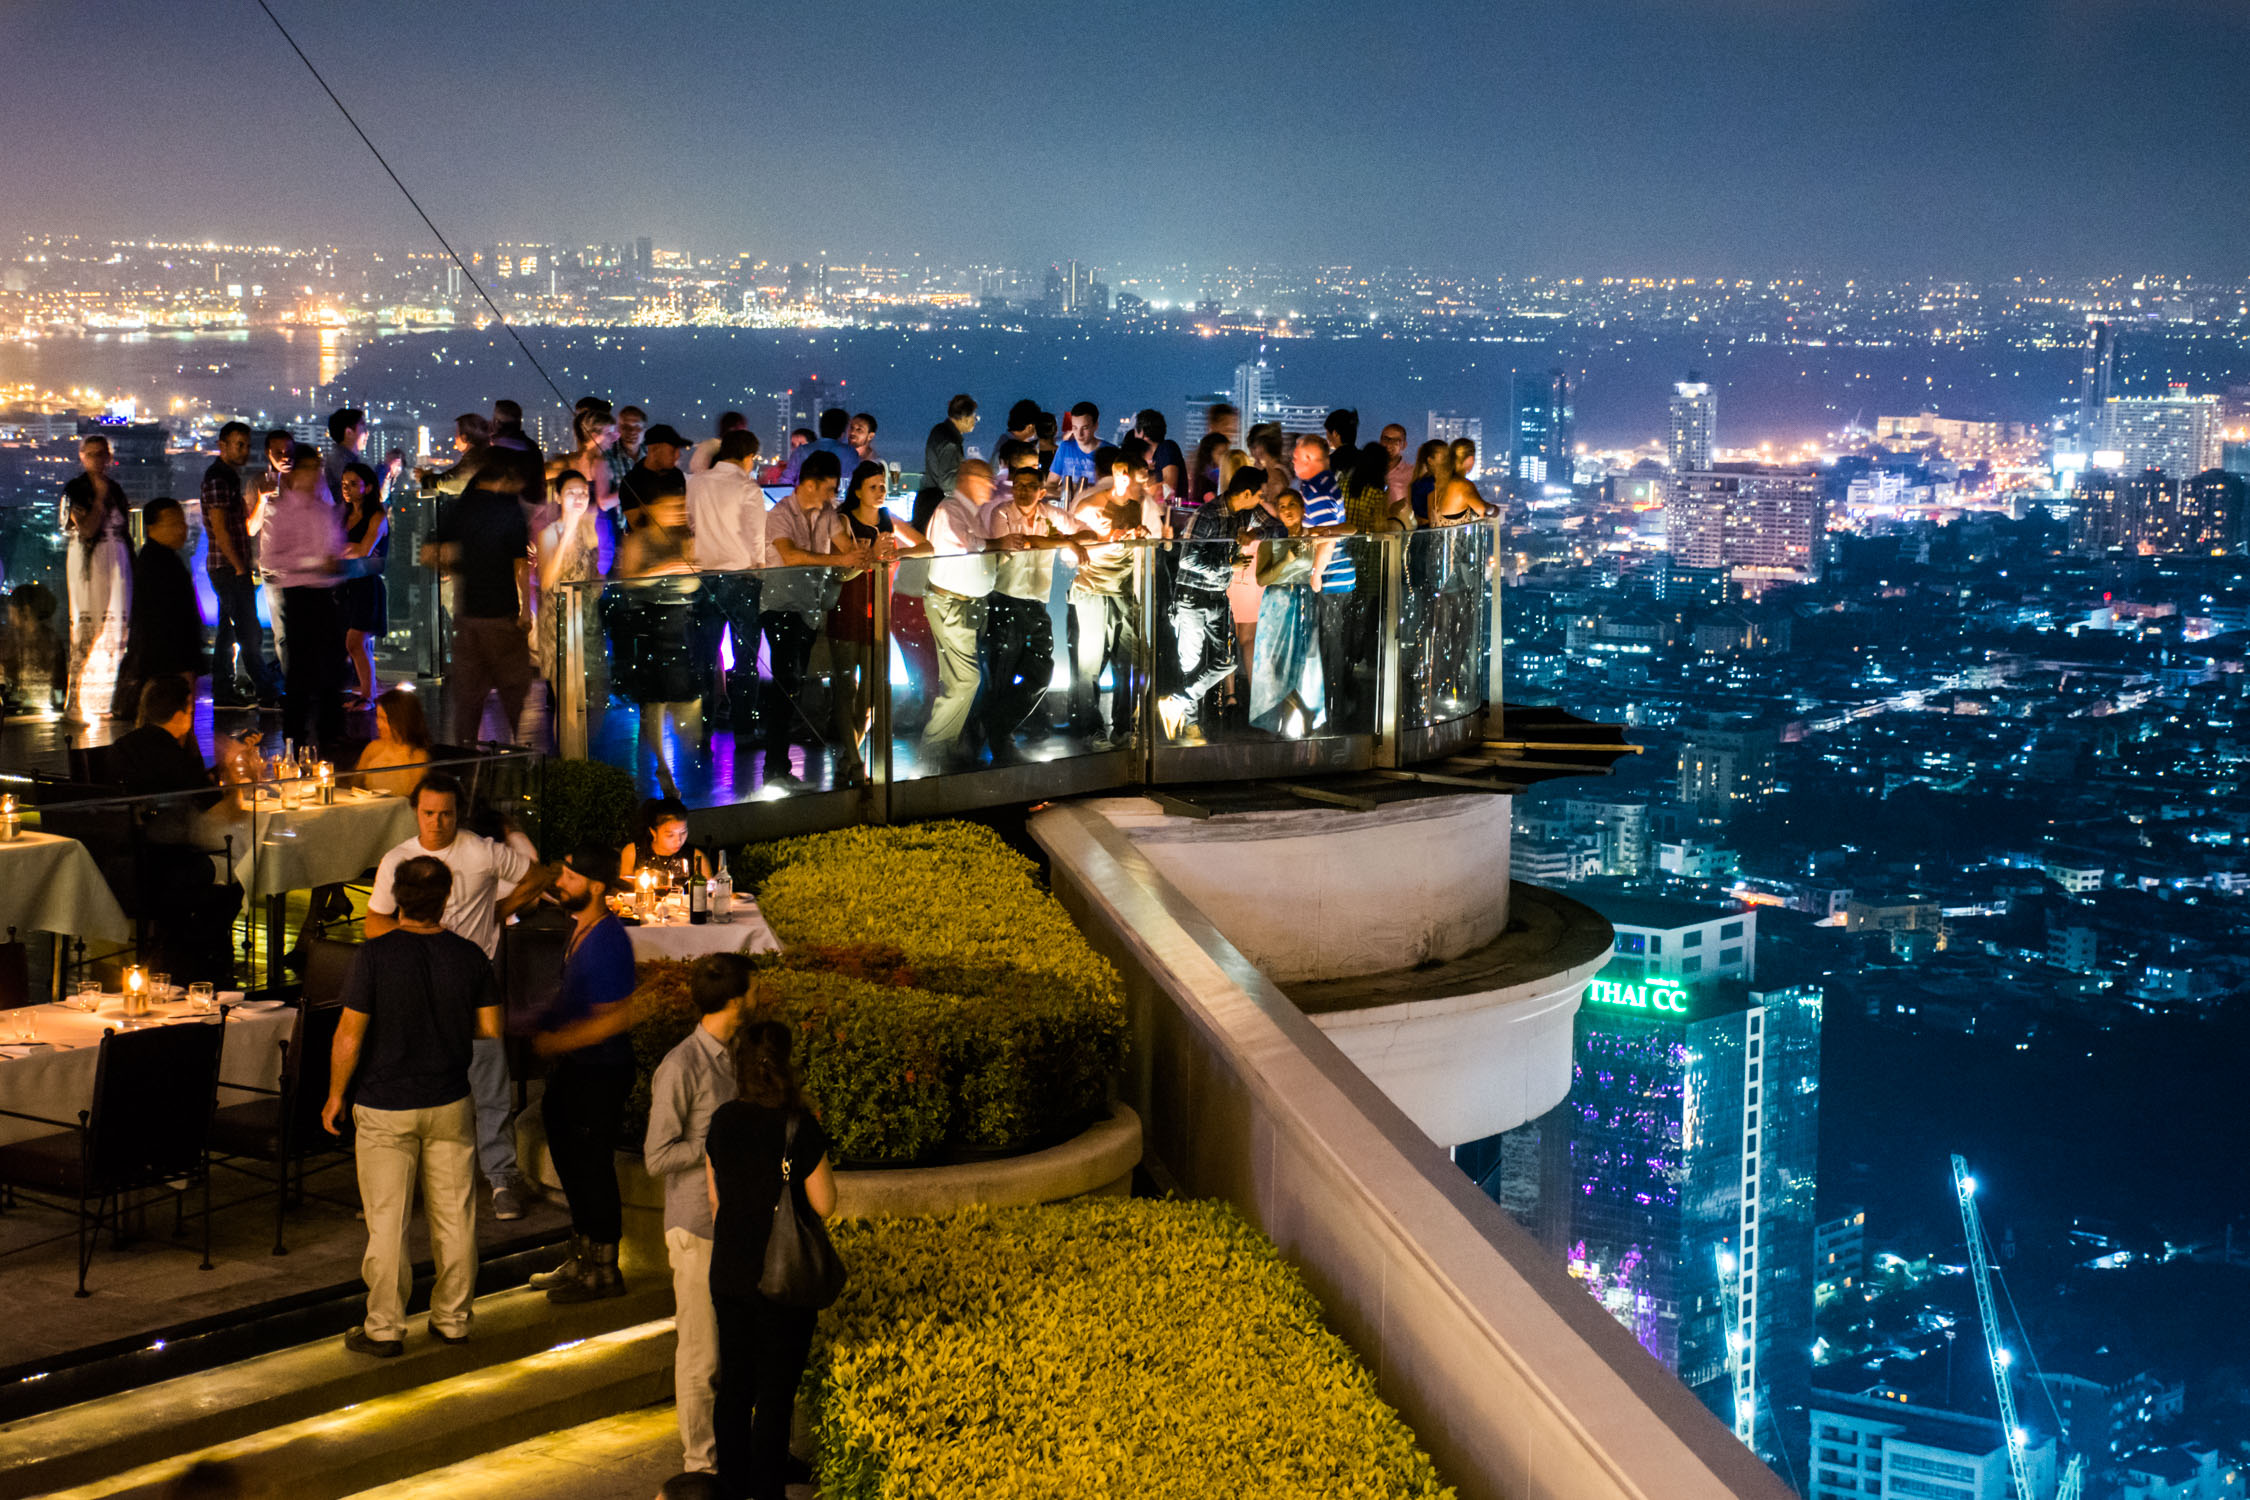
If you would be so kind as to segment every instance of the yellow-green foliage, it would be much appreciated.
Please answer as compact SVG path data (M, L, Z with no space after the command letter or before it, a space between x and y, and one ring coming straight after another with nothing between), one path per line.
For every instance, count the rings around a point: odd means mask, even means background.
M1010 1149L1067 1132L1104 1103L1108 1076L1122 1061L1125 1020L1121 987L1114 968L1091 949L1058 904L1039 884L1033 864L980 824L941 822L893 828L858 828L753 847L743 853L746 871L761 876L760 908L787 949L800 954L836 955L878 949L895 951L919 988L965 999L947 1044L947 1071L958 1087L957 1138L978 1148Z
M834 1239L852 1273L815 1365L822 1495L829 1500L913 1500L974 1495L981 1500L1178 1496L1311 1500L1451 1496L1408 1428L1376 1394L1372 1376L1322 1323L1318 1305L1272 1244L1221 1203L1104 1199L1031 1209L977 1210L931 1219L887 1219L837 1224Z

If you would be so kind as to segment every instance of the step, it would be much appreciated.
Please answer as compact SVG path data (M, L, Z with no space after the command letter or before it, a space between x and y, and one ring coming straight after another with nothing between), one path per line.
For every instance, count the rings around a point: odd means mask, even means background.
M346 1352L334 1336L0 1425L0 1500L47 1495L202 1450L255 1439L262 1433L436 1387L624 1329L659 1326L665 1386L669 1383L671 1294L668 1281L640 1278L625 1298L560 1307L526 1287L477 1299L470 1343L446 1347L425 1334L420 1317L411 1322L405 1355L384 1361ZM524 1435L520 1428L505 1435L507 1442Z
M53 1494L53 1500L162 1500L173 1480L198 1461L226 1463L246 1494L288 1495L291 1500L335 1500L483 1455L534 1437L669 1400L674 1342L669 1318L562 1342L541 1352L421 1384L192 1451L178 1453Z
M521 1441L473 1458L360 1492L352 1500L606 1500L647 1500L678 1470L680 1455L675 1409L669 1404L639 1409ZM809 1487L795 1493L810 1496Z

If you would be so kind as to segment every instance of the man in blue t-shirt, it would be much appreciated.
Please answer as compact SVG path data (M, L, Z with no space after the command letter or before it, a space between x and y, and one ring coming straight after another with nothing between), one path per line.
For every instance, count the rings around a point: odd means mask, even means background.
M1291 458L1298 492L1304 501L1306 534L1326 538L1317 547L1319 590L1315 597L1323 668L1329 698L1330 724L1341 733L1364 732L1362 706L1366 701L1360 675L1371 652L1362 592L1358 588L1353 548L1338 479L1330 464L1328 442L1319 435L1305 434L1296 438Z
M818 419L820 438L795 455L800 475L803 459L816 452L829 452L837 458L842 479L847 484L861 458L845 439L851 418L845 409L838 407L822 411Z
M1063 503L1066 507L1076 502L1081 492L1108 476L1100 473L1097 465L1099 410L1094 403L1083 401L1069 408L1069 430L1057 447L1051 472L1064 481Z
M413 1278L408 1226L417 1180L421 1188L435 1268L429 1318L431 1334L446 1344L466 1341L477 1271L474 1199L476 1128L469 1073L473 1039L501 1035L501 1005L490 962L477 944L446 930L441 923L454 880L445 862L428 856L403 860L392 873L396 925L360 947L345 986L321 1124L338 1135L348 1090L355 1090L352 1108L358 1181L369 1239L363 1266L368 1292L365 1318L344 1340L347 1350L384 1359L403 1354L405 1303Z
M624 927L607 908L607 894L619 886L617 852L591 842L568 856L554 886L558 906L573 917L559 989L533 1045L553 1063L542 1103L550 1156L571 1209L574 1230L570 1256L554 1271L530 1279L557 1304L624 1296L626 1289L617 1265L623 1213L613 1164L621 1123L634 1078L635 1063L629 1031L635 1017L629 1002L636 985L632 945Z

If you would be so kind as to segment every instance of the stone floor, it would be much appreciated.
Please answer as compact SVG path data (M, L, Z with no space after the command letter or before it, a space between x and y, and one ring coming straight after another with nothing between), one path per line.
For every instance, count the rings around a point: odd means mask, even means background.
M534 1438L477 1458L357 1494L352 1500L555 1500L648 1500L677 1469L680 1448L672 1406L651 1407ZM790 1500L814 1500L819 1491L811 1486L793 1486Z
M320 1195L289 1211L286 1256L272 1256L273 1201L257 1177L222 1166L213 1169L213 1270L199 1271L200 1229L191 1216L184 1237L173 1238L173 1209L168 1199L146 1209L146 1233L116 1249L103 1235L88 1274L89 1298L76 1299L76 1239L72 1214L24 1202L0 1216L0 1282L9 1290L7 1315L0 1322L0 1369L166 1330L305 1293L358 1286L365 1234L349 1159L342 1166L313 1176L309 1191ZM481 1245L568 1233L568 1211L547 1200L534 1200L524 1220L494 1221L488 1199L479 1205L478 1232ZM426 1234L418 1221L411 1239L416 1260L429 1257ZM201 1199L190 1195L191 1214Z

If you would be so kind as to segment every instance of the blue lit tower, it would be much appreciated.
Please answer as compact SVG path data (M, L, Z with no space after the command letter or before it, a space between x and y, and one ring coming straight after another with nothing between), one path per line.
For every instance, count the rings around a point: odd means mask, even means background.
M1517 374L1513 381L1513 412L1509 478L1521 493L1537 496L1547 484L1568 488L1573 478L1571 385L1565 372L1557 367L1541 374Z
M1456 1153L1472 1169L1490 1163L1485 1188L1567 1261L1570 1270L1650 1352L1764 1455L1803 1451L1804 1433L1780 1428L1780 1414L1804 1403L1810 1391L1821 991L1810 986L1760 990L1740 979L1686 981L1656 976L1621 961L1590 985L1576 1022L1573 1090L1563 1106L1519 1131ZM1728 1356L1729 1317L1742 1337L1731 1369ZM1722 1286L1722 1251L1735 1269L1733 1287Z

